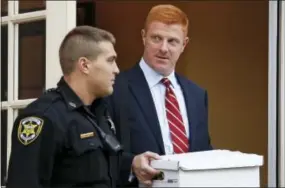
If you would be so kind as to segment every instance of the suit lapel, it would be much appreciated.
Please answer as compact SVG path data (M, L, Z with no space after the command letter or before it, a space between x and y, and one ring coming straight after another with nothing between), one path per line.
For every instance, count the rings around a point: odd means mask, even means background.
M164 146L161 132L159 122L155 108L155 107L151 94L149 87L143 73L138 64L129 72L128 79L130 84L130 88L131 92L134 96L138 103L148 123L148 125L151 131L159 146L160 151L164 154L165 154Z
M198 124L197 120L197 116L196 112L197 112L195 99L193 95L190 90L188 81L184 78L176 74L176 77L181 87L183 92L184 98L186 105L187 113L189 124L188 123L189 129L190 137L189 141L190 151L192 151L192 148L195 144L195 136L196 128Z

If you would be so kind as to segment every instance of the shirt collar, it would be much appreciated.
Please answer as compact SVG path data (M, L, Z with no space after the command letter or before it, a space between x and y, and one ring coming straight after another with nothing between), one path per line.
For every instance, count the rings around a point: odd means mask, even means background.
M174 89L177 87L178 83L177 84L177 79L176 79L174 71L167 77L170 81L171 83L171 84Z
M147 82L150 88L151 88L160 83L161 79L165 77L158 73L154 70L147 64L143 58L142 57L139 63L140 67L142 70L145 76ZM169 79L173 88L175 88L177 85L177 81L175 76L175 72L173 71L170 75L165 78L167 78Z

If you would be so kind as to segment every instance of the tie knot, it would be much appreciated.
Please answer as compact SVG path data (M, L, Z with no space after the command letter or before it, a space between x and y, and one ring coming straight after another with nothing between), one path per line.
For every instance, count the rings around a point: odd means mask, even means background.
M169 79L168 78L164 78L160 81L166 86L164 87L169 88L171 83Z

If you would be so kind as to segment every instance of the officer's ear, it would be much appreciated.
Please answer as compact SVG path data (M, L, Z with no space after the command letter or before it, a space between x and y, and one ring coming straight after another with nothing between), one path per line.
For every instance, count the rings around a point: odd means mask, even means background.
M80 57L78 60L77 64L78 68L80 71L81 72L85 74L88 74L89 72L90 67L91 63L92 62L85 57Z

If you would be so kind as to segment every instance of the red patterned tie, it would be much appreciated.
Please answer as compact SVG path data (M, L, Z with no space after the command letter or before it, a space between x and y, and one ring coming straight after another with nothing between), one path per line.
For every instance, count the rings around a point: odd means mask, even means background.
M180 112L179 105L177 100L175 94L170 86L171 84L169 79L165 78L164 78L160 81L165 85L166 89L165 100L166 114L170 131L171 135L174 153L183 153L188 152L189 147L188 140L185 129L182 116Z

